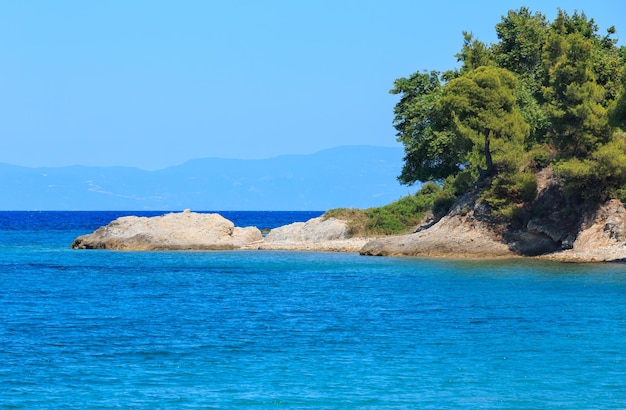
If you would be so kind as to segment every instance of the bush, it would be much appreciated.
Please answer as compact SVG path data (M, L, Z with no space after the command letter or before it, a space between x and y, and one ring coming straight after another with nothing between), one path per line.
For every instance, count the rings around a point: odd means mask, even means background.
M420 191L413 195L406 196L395 202L379 208L371 208L364 211L368 220L366 224L365 230L367 234L397 234L411 231L421 220L424 216L426 212L432 208L436 197L441 191L441 187L436 184L431 182L424 185Z
M365 228L366 233L369 235L374 234L393 234L402 233L407 230L407 224L411 222L412 218L387 207L383 207L381 208L373 208L365 211L368 219ZM413 222L417 223L417 220Z
M536 169L541 169L547 167L551 163L552 155L548 147L544 146L539 146L534 148L529 152L530 158L531 166Z
M362 210L350 208L342 208L330 210L324 214L324 218L332 217L347 220L350 235L362 235L369 236L398 234L412 231L423 218L427 211L431 210L436 200L442 191L441 187L435 183L430 182L425 184L416 194L406 196L393 203L381 207Z
M445 215L450 209L458 197L450 191L442 191L435 199L432 209L433 214L440 216Z
M603 197L618 198L623 197L623 192L626 187L626 137L618 133L613 140L592 153L589 158L581 160L574 158L560 162L556 167L557 173L563 180L565 191L571 196L595 200Z
M416 196L426 196L439 193L442 189L439 185L434 182L428 182L423 185L418 193L416 193Z
M469 191L473 186L476 182L477 177L471 172L467 170L460 172L456 175L451 183L453 189L453 193L455 197L459 196Z
M516 178L514 180L512 188L512 192L513 196L518 202L523 203L527 203L532 201L536 198L537 194L537 181L536 176L529 172L524 172L522 173L516 174Z

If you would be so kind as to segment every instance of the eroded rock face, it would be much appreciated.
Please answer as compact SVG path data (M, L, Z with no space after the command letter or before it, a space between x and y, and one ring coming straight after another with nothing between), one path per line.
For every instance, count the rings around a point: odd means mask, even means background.
M204 214L187 211L180 213L172 213L151 218L130 216L116 219L106 226L100 228L91 234L81 236L75 239L71 247L77 249L153 250L185 249L192 250L210 250L237 249L263 239L260 230L255 227L238 228L230 221L217 214Z
M490 230L477 221L472 223L459 216L446 216L430 228L412 234L380 238L369 242L359 252L364 255L383 256L413 256L436 257L465 258L479 258L514 257L515 255L508 246L497 239Z
M610 261L617 262L626 262L626 210L621 202L617 200L610 200L598 208L598 210L586 219L571 249L547 256L551 259L575 261L606 262Z
M598 210L586 218L576 234L571 234L571 228L567 226L553 228L548 224L541 226L530 224L528 230L519 231L513 236L502 237L490 226L474 218L471 211L466 215L448 215L429 228L410 235L379 238L368 243L359 251L365 255L398 255L455 258L459 257L482 258L525 256L536 256L551 260L575 262L626 262L626 210L620 201L612 200L600 206Z
M571 249L580 229L581 221L584 210L571 208L568 203L556 176L552 170L548 168L538 173L538 194L531 212L533 216L527 221L525 229L528 233L537 236L545 245L543 252L533 253L532 249L539 249L536 243L529 243L530 251L526 251L523 246L519 246L520 253L532 256L542 253L549 253L559 250Z
M502 239L500 233L488 222L483 221L483 205L476 202L477 193L473 192L461 197L454 205L448 214L432 225L413 234L379 238L368 243L359 252L364 255L385 256L413 256L436 257L465 258L481 258L512 257L517 256Z

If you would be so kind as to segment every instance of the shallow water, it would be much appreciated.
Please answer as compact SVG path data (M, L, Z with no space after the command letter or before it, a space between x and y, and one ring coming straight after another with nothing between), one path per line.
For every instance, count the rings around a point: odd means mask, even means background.
M626 267L618 264L561 264L520 260L486 262L364 257L352 254L251 251L211 252L130 252L69 250L73 237L89 232L111 219L111 213L0 213L0 407L5 408L265 408L626 408ZM265 213L249 214L251 225L268 225ZM306 219L309 215L291 215L291 220Z

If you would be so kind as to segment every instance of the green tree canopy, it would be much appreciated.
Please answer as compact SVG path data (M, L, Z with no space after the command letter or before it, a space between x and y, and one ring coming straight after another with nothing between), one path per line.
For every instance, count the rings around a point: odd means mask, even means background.
M407 185L418 181L439 180L460 171L464 164L464 157L469 147L469 142L458 139L449 125L450 119L442 115L440 107L440 101L442 93L442 79L440 73L433 71L429 73L415 73L408 78L403 78L396 80L390 93L402 95L394 110L395 116L394 125L398 132L398 138L405 146L405 161L399 180Z
M445 87L441 100L442 115L452 119L450 127L457 139L464 141L464 145L470 148L465 156L464 166L480 172L485 176L491 175L495 169L494 163L500 168L505 166L507 154L512 147L522 147L529 132L529 127L520 113L515 97L516 79L512 73L502 68L482 66L450 81Z
M560 9L554 21L548 22L544 15L524 7L508 12L495 27L498 40L495 44L486 45L463 31L463 45L457 56L461 68L444 72L421 72L396 80L390 93L400 95L395 111L394 125L398 139L405 146L405 162L399 180L406 184L457 177L462 174L465 182L468 174L477 179L490 174L495 182L504 181L501 187L519 185L515 181L528 181L527 170L531 167L554 165L566 183L576 180L577 188L587 183L595 184L594 189L606 193L619 191L626 169L626 164L617 160L625 157L623 137L618 128L626 125L626 48L617 46L616 29L610 26L605 36L599 35L597 25L583 13L575 12L571 15ZM613 178L596 178L585 173L601 172L595 165L602 158L611 158L610 165L602 170L621 176ZM491 191L507 195L506 188ZM524 177L516 177L515 173L523 173Z
M464 31L463 33L464 39L464 43L460 53L456 55L458 62L464 62L460 72L463 74L482 66L488 66L495 65L493 53L491 49L482 42L474 38L472 33Z
M536 93L539 92L543 81L542 50L548 35L548 24L544 15L540 13L532 13L527 7L523 7L518 10L510 10L507 15L502 17L502 21L495 26L499 42L493 46L493 53L499 66L515 73L528 89Z
M550 131L551 139L562 154L567 157L572 156L582 158L587 156L601 145L607 143L611 135L607 113L609 98L607 87L613 87L613 83L609 84L600 80L599 76L610 78L615 75L604 70L598 71L595 59L605 45L594 33L598 30L592 20L587 20L584 14L579 15L575 13L571 18L564 11L559 11L559 15L553 24L544 48L544 65L547 74L544 83L543 95L545 106L552 124Z

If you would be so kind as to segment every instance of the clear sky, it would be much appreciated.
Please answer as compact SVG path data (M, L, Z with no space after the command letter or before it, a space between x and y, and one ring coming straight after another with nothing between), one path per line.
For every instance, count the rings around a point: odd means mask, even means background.
M496 41L494 26L507 11L524 5L553 19L559 6L570 13L579 10L594 18L602 33L615 24L623 46L626 36L626 6L624 0L566 1L466 1L368 0L348 1L208 0L16 1L0 0L0 162L34 167L71 165L126 166L157 169L204 157L255 159L287 154L305 154L340 145L398 146L391 120L397 97L387 94L395 79L426 69L446 70L458 66L454 54L461 50L463 30L470 31L479 39L488 43Z

